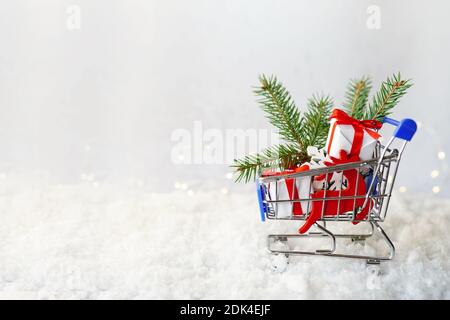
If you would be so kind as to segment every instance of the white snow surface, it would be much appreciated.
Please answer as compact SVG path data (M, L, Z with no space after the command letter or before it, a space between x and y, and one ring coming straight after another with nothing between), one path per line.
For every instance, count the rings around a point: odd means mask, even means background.
M449 234L450 200L419 196L394 195L386 221L382 225L394 241L398 253L393 261L382 264L380 268L367 267L363 261L304 256L291 258L289 264L280 256L270 256L266 250L266 237L269 232L289 231L294 233L300 223L260 222L255 193L225 193L218 191L199 191L190 196L184 190L165 194L149 193L140 185L100 185L84 183L76 185L28 184L12 180L2 181L0 191L0 298L10 297L46 299L237 299L397 299L450 299L450 238ZM372 244L357 248L358 244L346 243L350 249L374 252Z

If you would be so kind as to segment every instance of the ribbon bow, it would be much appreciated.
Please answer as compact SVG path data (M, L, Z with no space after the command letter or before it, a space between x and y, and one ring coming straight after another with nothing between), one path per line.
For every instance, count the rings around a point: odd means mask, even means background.
M331 114L330 119L335 119L331 134L331 139L327 151L329 155L331 147L334 131L337 125L351 125L354 129L354 136L352 146L350 151L350 155L359 155L362 145L365 131L369 135L374 139L378 139L380 136L377 131L373 131L382 128L382 123L376 120L358 120L349 116L348 114L343 111L339 109L334 109Z

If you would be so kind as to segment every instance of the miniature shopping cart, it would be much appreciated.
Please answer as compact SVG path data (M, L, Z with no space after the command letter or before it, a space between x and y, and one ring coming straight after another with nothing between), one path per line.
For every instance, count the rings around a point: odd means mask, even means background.
M260 176L257 180L257 191L261 215L261 219L284 220L300 222L306 221L311 213L310 207L316 202L322 202L320 217L307 233L273 234L268 235L268 249L272 254L297 255L317 255L331 257L351 258L365 260L370 264L376 264L393 259L395 252L395 246L379 224L385 220L394 183L401 157L407 143L411 140L417 129L416 123L410 119L398 121L386 117L383 122L396 126L394 133L385 146L378 142L374 154L374 158L370 160L345 163L326 167L314 168L306 171L272 176ZM334 196L327 195L326 188L321 197L312 197L312 189L305 197L298 196L293 199L281 193L281 185L288 179L296 185L301 180L310 179L309 186L312 186L312 181L318 176L324 176L326 182L331 175L347 171L348 170L356 170L361 174L356 177L364 177L365 194L342 195L344 179L340 179L341 184L338 195L334 191ZM365 240L371 237L378 232L387 247L387 253L383 255L345 253L337 250L337 239L343 238L347 240L364 244ZM348 233L331 231L330 225L337 226L333 222L341 223L341 222L365 224L369 227L367 232L356 232ZM330 246L306 250L297 248L307 238L320 238L330 240ZM328 215L326 203L331 200L338 207L344 204L344 199L348 209L349 200L354 203L346 213L339 209L332 215ZM301 203L303 207L307 207L303 214L295 214L294 209L287 215L281 215L279 211L289 205L293 208L295 203ZM361 212L369 203L369 209L362 219ZM398 149L393 147L395 141L399 142ZM283 244L280 249L279 243Z

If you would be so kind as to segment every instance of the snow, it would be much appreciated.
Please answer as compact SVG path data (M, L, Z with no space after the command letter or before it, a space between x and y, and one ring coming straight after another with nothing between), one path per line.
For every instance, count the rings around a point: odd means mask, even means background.
M450 237L448 231L450 219L450 201L426 196L394 194L384 228L392 237L397 250L395 259L378 267L368 267L364 262L320 257L294 257L287 264L282 256L270 256L266 250L266 234L283 230L296 231L298 223L260 222L254 192L197 191L192 194L182 190L164 194L150 193L143 185L105 185L87 182L70 185L60 185L49 183L25 183L19 179L7 178L0 185L0 298L15 297L38 299L143 299L151 298L234 299L317 299L396 299L450 299ZM369 245L348 244L358 250L371 252L375 249Z

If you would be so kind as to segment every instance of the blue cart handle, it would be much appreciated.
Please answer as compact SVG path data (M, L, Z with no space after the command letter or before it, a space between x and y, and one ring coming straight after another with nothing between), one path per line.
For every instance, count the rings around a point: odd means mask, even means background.
M411 119L407 118L400 121L398 121L388 117L385 117L382 121L383 123L387 123L393 125L397 127L393 135L397 138L402 139L410 142L415 133L417 129L417 125L415 121Z

